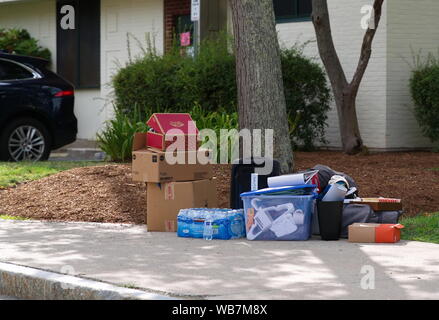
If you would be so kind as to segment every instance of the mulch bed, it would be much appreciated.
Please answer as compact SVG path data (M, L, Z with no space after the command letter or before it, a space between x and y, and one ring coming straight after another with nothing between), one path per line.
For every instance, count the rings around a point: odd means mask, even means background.
M0 190L0 214L34 219L60 221L74 221L145 224L146 206L146 188L144 184L131 182L131 169L129 165L106 165L106 166L78 168L67 171L36 181L23 184L15 188ZM439 212L439 154L429 153L396 153L376 154L365 156L349 156L336 152L295 153L296 169L301 170L309 169L317 164L323 164L351 175L358 183L361 195L367 197L380 196L402 198L407 215L414 215L425 212ZM231 166L227 165L216 165L215 174L218 180L218 194L220 207L228 207L229 199L230 173Z

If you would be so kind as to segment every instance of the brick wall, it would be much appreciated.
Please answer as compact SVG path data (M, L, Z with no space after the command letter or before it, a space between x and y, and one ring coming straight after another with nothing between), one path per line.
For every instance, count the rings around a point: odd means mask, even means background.
M164 0L164 13L165 35L165 50L169 50L172 45L173 34L174 28L174 20L175 16L186 15L190 14L191 6L191 0Z

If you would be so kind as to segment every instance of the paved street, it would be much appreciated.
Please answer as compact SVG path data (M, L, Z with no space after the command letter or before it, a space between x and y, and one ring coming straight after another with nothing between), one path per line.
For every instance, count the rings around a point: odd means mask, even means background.
M416 242L403 242L391 245L369 244L351 244L346 241L326 242L316 240L305 242L250 242L245 240L208 242L203 240L180 239L171 233L148 233L145 226L107 225L84 223L57 223L22 221L0 221L0 261L8 263L75 275L125 286L133 287L184 298L225 299L385 299L439 299L439 245Z

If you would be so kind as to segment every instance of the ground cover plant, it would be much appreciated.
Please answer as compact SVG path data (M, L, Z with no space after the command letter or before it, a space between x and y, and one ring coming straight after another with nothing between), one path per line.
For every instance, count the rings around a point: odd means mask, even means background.
M439 244L439 212L428 214L423 214L415 217L405 218L400 222L406 227L403 231L403 239L406 240L426 242Z
M4 188L13 187L21 183L37 180L54 174L63 171L78 167L82 167L96 165L96 162L91 162L81 161L79 162L23 162L19 163L7 162L0 162L0 189Z

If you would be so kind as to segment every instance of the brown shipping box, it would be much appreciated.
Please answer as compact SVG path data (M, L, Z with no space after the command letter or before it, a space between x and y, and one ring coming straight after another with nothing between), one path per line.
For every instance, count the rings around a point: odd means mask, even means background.
M210 164L204 165L198 162L198 155L201 153L204 159L208 159L212 155L208 150L190 151L185 151L177 154L183 154L186 164L177 164L171 165L166 160L166 152L159 151L154 149L148 149L146 146L146 134L142 133L137 133L134 138L133 147L133 154L132 171L133 181L138 182L158 183L171 182L190 181L211 179L213 176L213 170ZM197 164L187 164L191 158L197 159Z
M349 226L349 241L355 243L396 243L400 241L401 237L401 230L405 227L400 224L379 224L361 223L357 223Z
M376 228L380 226L379 224L365 224L357 223L350 226L349 227L349 242L358 243L374 243L376 238Z
M218 205L217 200L216 179L205 180L186 182L173 182L161 184L147 183L147 223L148 231L153 232L177 232L177 217L181 209L198 208L217 208Z

